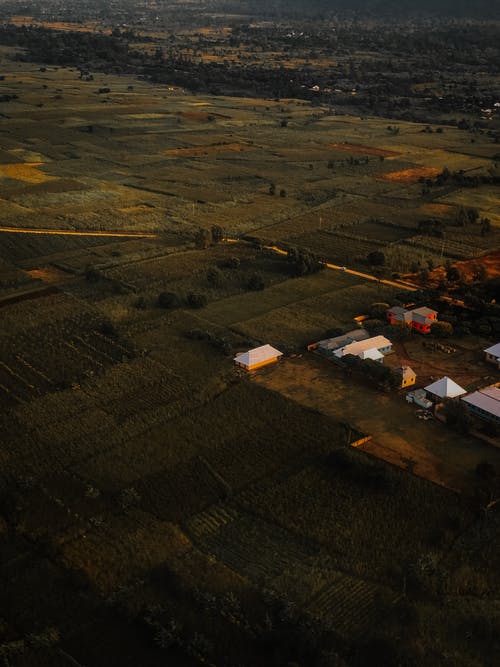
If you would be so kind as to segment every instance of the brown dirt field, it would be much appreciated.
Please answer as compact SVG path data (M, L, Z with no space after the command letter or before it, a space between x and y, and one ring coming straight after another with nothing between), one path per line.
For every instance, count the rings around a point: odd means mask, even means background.
M169 149L162 152L167 155L182 157L187 157L208 155L212 153L218 153L227 151L234 152L239 152L248 150L252 147L241 144L235 143L233 144L225 144L188 148Z
M495 252L467 260L454 262L453 266L457 268L467 281L473 281L476 272L479 266L483 266L486 270L488 279L495 278L500 276L500 250ZM442 265L432 270L429 274L428 280L425 285L437 285L440 280L445 277L446 269ZM422 284L422 282L420 274L408 274L407 278L418 284Z
M421 205L420 210L421 212L428 215L447 215L451 213L456 207L452 204L432 203Z
M101 32L105 34L111 34L111 29L102 29L99 23L95 21L89 21L84 23L62 22L52 22L40 21L30 16L18 15L10 17L10 22L17 27L28 26L32 25L49 29L61 31L78 32Z
M344 151L352 153L361 153L367 155L387 157L391 157L399 155L400 153L393 151L369 146L347 143L336 143L332 144L328 144L328 148Z
M416 167L410 169L393 172L382 175L380 178L384 180L409 183L417 182L421 177L430 178L437 176L442 170L438 168L430 167Z
M30 183L42 183L51 180L56 180L56 177L46 174L38 169L36 168L44 163L38 162L31 163L24 163L4 164L0 165L0 177L15 179Z
M52 266L46 266L35 269L30 270L26 272L33 278L41 280L45 283L50 284L57 284L72 278L72 276L65 272Z

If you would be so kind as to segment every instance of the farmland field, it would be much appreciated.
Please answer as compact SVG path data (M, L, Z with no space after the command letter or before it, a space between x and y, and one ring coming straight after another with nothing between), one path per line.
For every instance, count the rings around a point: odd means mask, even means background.
M498 275L497 247L500 235L496 187L427 183L446 169L486 176L494 171L497 148L486 132L466 146L461 129L450 125L430 136L419 123L400 120L397 133L387 127L391 119L341 115L334 107L292 99L257 99L200 93L115 73L94 72L89 80L76 69L27 63L1 48L2 97L0 103L0 617L0 657L11 664L102 665L221 665L323 664L344 667L359 641L374 636L385 619L397 626L399 609L437 619L441 634L426 636L426 660L452 646L461 611L474 601L478 609L498 589L498 534L488 532L483 551L472 546L484 537L478 509L484 488L474 470L479 463L500 467L499 451L433 421L419 421L400 394L387 394L304 351L335 329L350 330L373 303L403 301L424 268L436 282L454 262L481 262L490 277ZM453 356L427 350L414 338L399 344L390 364L411 362L422 379L446 372L473 388L485 377L497 382L499 372L481 364L479 347L492 344L492 327L481 340L464 337ZM234 355L266 342L284 351L285 360L249 376L232 364ZM462 206L477 208L480 222L457 223ZM274 648L285 636L288 653L283 663ZM108 27L88 21L79 30L91 33ZM321 641L327 647L316 663L311 646ZM146 30L137 50L153 48ZM463 558L455 549L461 540L471 548ZM317 266L317 258L337 264L337 269ZM57 22L58 30L73 30L72 22ZM349 444L373 435L356 450Z

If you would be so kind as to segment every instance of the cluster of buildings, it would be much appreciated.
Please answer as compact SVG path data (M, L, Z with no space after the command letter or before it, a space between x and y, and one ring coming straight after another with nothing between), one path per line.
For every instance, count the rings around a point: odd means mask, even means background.
M407 400L423 407L429 408L447 400L460 400L464 402L471 413L482 420L500 423L500 387L491 386L469 393L449 377L445 376L423 388L412 391L407 395ZM383 363L384 357L392 351L392 342L382 335L371 336L366 329L359 327L346 333L311 344L307 349L316 351L324 356L340 363L348 355L354 355L360 359ZM387 310L387 319L391 324L406 323L418 332L428 334L433 323L437 321L437 312L427 307L408 309L397 306ZM248 371L253 371L279 361L283 353L270 345L264 345L237 355L234 359L236 365ZM416 375L411 367L404 365L394 370L400 376L400 386L406 389L416 384ZM495 365L500 371L500 342L484 350L486 361Z

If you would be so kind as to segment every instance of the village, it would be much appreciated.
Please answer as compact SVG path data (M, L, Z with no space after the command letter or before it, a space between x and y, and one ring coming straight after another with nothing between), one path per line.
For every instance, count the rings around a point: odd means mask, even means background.
M439 321L438 312L424 305L409 304L409 307L396 306L387 308L385 314L387 324L394 329L393 341L386 335L375 335L362 325L368 316L355 317L356 328L307 345L307 354L287 356L271 345L266 344L239 354L234 358L234 363L265 386L278 389L283 383L271 380L272 365L303 364L282 376L302 375L305 384L317 381L304 375L304 365L313 363L323 368L326 361L332 372L327 381L336 384L336 390L348 383L354 386L363 386L375 396L396 398L404 408L408 417L413 412L416 418L425 422L432 421L438 429L455 442L469 438L500 449L500 374L500 342L482 349L470 345L465 349L457 343L452 344L434 335L432 327ZM424 465L420 466L403 446L398 457L393 450L390 455L372 444L365 451L431 480L453 487L450 477ZM364 428L363 437L350 441L351 446L359 446L384 436L374 431L368 432ZM385 418L389 422L398 419L392 401ZM450 374L438 374L444 364L435 361L436 357L449 362L444 365ZM410 340L401 341L401 328L410 332ZM482 462L475 467L487 472L489 464ZM359 431L363 421L352 424ZM293 391L288 396L297 399L298 394ZM344 401L348 402L352 399L344 392ZM266 374L254 373L267 368ZM311 401L307 401L310 408L315 404ZM344 410L348 420L349 409Z

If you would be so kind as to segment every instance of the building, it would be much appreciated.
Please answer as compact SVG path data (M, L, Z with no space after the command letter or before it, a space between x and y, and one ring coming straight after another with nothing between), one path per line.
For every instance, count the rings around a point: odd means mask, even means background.
M368 332L363 328L359 328L333 338L325 339L313 344L307 347L310 350L317 349L321 352L327 355L337 349L341 347L357 341L368 339L370 336Z
M391 324L401 324L405 323L421 333L425 334L430 333L431 327L432 324L437 321L437 313L438 312L426 307L422 307L408 310L399 306L395 306L388 309L386 313L387 318Z
M369 333L365 329L359 328L333 338L323 340L308 346L308 350L316 350L325 356L333 359L338 360L347 355L355 355L362 359L369 359L380 362L383 362L384 355L392 351L392 342L383 336L370 337Z
M408 366L403 366L397 369L396 368L396 373L400 376L401 382L401 387L403 388L415 385L416 379L416 375L412 368Z
M461 387L448 377L445 376L439 380L425 387L428 397L435 402L441 402L446 399L450 399L457 398L466 394L466 390Z
M486 361L490 362L497 366L498 369L500 369L500 343L498 343L484 350L485 354Z
M265 345L252 349L247 352L237 355L234 359L235 364L243 368L248 371L252 371L270 364L278 362L283 353L276 349L270 345Z
M470 412L480 418L488 421L500 423L500 388L493 386L481 389L461 398L467 406Z
M371 359L382 362L384 355L392 351L392 343L388 339L380 335L359 341L352 342L346 345L344 345L333 351L334 356L340 359L347 355L352 355L360 357L362 359Z

